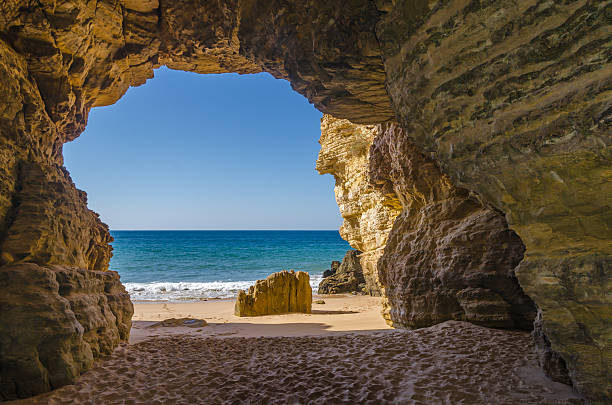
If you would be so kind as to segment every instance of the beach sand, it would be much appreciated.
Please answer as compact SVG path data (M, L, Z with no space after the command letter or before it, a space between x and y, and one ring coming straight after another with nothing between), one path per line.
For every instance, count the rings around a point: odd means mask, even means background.
M254 317L238 317L234 315L234 300L213 300L195 303L157 303L135 304L133 322L130 343L135 343L154 336L159 337L181 333L200 336L268 337L283 336L323 335L336 332L383 330L391 330L382 317L380 298L367 296L335 295L333 296L316 296L314 300L323 299L325 304L312 304L312 314L301 314L297 313ZM148 328L153 324L167 318L193 318L204 319L209 325L197 332L197 328L184 327L178 328Z
M245 318L233 316L233 301L210 301L198 303L162 304L135 304L134 324L130 344L121 345L111 356L99 362L73 385L14 404L170 404L267 403L282 404L302 403L325 404L351 403L450 404L583 404L582 400L569 387L547 379L538 367L529 333L490 329L455 321L413 331L395 330L388 327L380 315L379 298L356 296L324 297L325 305L313 304L313 314L293 314ZM178 327L149 327L164 318L204 318L210 324L201 328Z

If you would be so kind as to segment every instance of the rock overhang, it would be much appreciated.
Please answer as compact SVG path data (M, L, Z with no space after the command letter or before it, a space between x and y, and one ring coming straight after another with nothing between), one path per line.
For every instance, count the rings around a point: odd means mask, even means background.
M517 275L528 295L541 307L542 326L555 350L566 358L574 383L595 401L609 396L611 326L606 315L611 305L610 232L612 199L610 110L611 86L609 51L610 3L584 0L560 3L529 0L517 5L503 2L421 1L226 1L204 2L185 0L9 1L0 5L0 71L4 71L0 92L9 101L0 111L0 191L0 246L4 263L17 260L104 269L109 259L107 232L97 217L87 209L85 195L77 191L62 167L61 144L78 137L85 127L90 107L115 103L129 87L143 84L158 66L204 73L265 71L288 81L321 111L359 123L375 124L398 119L411 141L431 158L451 180L505 214L510 224L528 248ZM30 192L38 186L48 190L39 197ZM69 223L60 220L67 215L77 219Z

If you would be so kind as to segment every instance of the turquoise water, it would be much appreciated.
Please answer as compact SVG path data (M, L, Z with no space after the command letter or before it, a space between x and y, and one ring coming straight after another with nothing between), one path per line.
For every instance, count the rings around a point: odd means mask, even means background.
M239 289L245 289L258 279L265 278L268 274L285 269L303 270L309 272L314 290L321 279L322 272L329 267L332 260L341 260L350 247L339 235L338 231L110 231L115 240L112 244L114 249L110 269L118 271L124 284L135 301L185 301L206 298L233 298Z

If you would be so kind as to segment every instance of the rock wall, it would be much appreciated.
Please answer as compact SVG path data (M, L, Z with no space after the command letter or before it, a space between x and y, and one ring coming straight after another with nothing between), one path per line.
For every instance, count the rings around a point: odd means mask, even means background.
M93 361L103 355L109 355L121 340L128 340L133 309L129 296L121 284L117 273L110 271L94 271L63 266L39 266L31 263L5 266L0 267L0 311L2 318L0 325L0 400L5 400L35 395L74 382L77 376L91 367Z
M371 185L368 178L370 147L380 128L376 125L356 125L345 119L338 119L326 114L321 121L321 136L319 142L321 146L315 169L321 174L332 174L336 182L334 190L343 221L339 234L354 248L361 252L359 258L366 282L366 290L371 295L381 295L381 288L378 278L377 262L382 254L395 219L401 211L401 204L392 189L381 190Z
M12 269L17 265L27 263L49 270L49 265L73 266L94 271L88 277L108 268L111 251L109 229L88 209L85 193L76 189L63 165L62 144L78 137L85 127L91 107L113 104L131 86L140 85L153 76L153 69L162 65L202 73L250 73L267 71L279 78L289 79L294 87L322 110L351 117L357 121L384 121L393 115L384 84L384 70L373 27L380 13L370 1L313 4L288 1L240 1L76 0L8 0L0 2L0 195L0 265ZM26 396L71 382L80 373L90 367L96 351L88 347L88 340L114 333L120 338L107 340L106 351L129 336L111 323L90 330L85 326L96 322L97 314L104 307L100 300L81 301L82 308L76 324L74 311L53 293L55 285L48 275L31 277L29 287L26 278L6 277L7 292L43 288L52 295L28 294L33 317L37 310L42 318L57 321L59 326L40 329L29 323L9 322L23 315L16 306L6 307L10 314L0 318L2 339L37 330L49 357L55 352L61 359L44 360L32 355L32 346L12 347L14 353L2 352L2 397ZM127 314L132 310L129 300L119 301L120 312ZM84 290L83 296L96 297L97 292ZM13 365L17 355L24 364ZM104 168L101 160L95 167Z
M513 271L523 257L524 247L517 235L509 229L503 215L480 202L465 189L455 187L450 179L440 171L435 163L417 150L405 132L397 124L380 125L380 134L375 138L370 154L370 181L380 189L393 189L401 202L404 210L395 221L382 255L378 262L379 277L384 289L388 307L388 318L393 325L413 328L430 326L448 320L463 320L489 327L532 329L536 311L532 301L523 293Z
M434 162L421 154L397 124L361 125L324 115L321 127L321 148L316 169L321 173L332 173L336 179L335 194L344 221L340 229L341 236L357 249L365 249L360 258L369 291L384 291L386 306L384 315L392 325L412 328L429 326L448 320L465 320L490 327L532 329L536 312L533 304L518 285L514 270L523 257L524 247L517 235L510 231L501 213L484 206L464 189L456 188L448 177L442 174Z
M283 270L283 271L271 274L265 280L257 280L254 286L251 286L247 292L240 290L238 293L235 305L235 315L240 317L249 316L257 316L298 312L299 313L311 313L312 305L312 291L309 280L310 280L308 273L301 271L296 272Z
M3 101L0 107L0 298L0 400L31 396L73 382L77 376L88 369L99 355L110 354L117 343L128 340L133 306L116 273L96 270L107 270L112 250L109 244L112 240L107 226L100 221L98 215L88 209L86 194L76 189L63 164L61 152L67 129L52 118L55 99L45 103L41 94L62 83L39 83L29 67L27 59L12 48L0 37L0 97ZM43 51L33 42L34 51ZM48 70L55 65L51 63L43 68Z
M55 264L72 265L87 269L107 269L112 253L112 248L109 244L112 240L107 225L100 221L98 215L87 209L87 198L85 193L76 189L66 169L58 165L47 165L31 161L23 160L18 163L17 172L16 194L13 201L10 214L7 219L11 223L4 235L1 247L3 264L18 262L32 262L40 265Z
M26 263L69 265L104 271L110 256L108 231L87 208L84 194L76 190L62 166L62 144L79 136L86 124L89 108L115 103L130 85L140 85L153 76L153 68L163 65L201 73L266 71L288 81L322 111L363 125L398 120L408 139L463 191L502 212L527 249L516 274L524 290L540 308L540 332L556 354L565 361L573 384L593 401L604 403L612 397L611 371L612 367L612 270L612 203L611 58L610 1L594 0L546 1L394 0L335 2L282 0L176 1L140 0L6 0L0 3L0 182L0 255L3 265Z
M96 214L87 209L85 193L76 189L62 163L62 134L48 115L36 82L32 82L25 59L0 39L0 97L7 102L0 107L0 184L0 265L16 262L33 262L41 265L50 264L72 265L90 269L106 269L111 256L111 248L108 244L112 239L105 224L101 222Z
M574 386L594 402L608 403L612 397L612 225L612 141L610 101L612 97L611 22L612 4L608 1L585 0L561 1L418 1L398 0L376 26L387 74L387 88L398 119L415 145L435 160L454 183L471 191L504 213L510 226L521 238L526 248L525 256L516 272L520 284L541 310L541 328L555 351L566 361Z

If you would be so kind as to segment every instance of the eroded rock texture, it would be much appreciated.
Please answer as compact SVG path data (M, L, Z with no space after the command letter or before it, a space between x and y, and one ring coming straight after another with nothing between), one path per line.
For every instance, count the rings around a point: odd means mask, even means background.
M111 248L108 244L112 239L106 226L98 219L98 215L87 209L85 193L76 189L62 163L61 148L62 134L47 113L36 82L31 83L26 60L0 40L0 75L3 79L0 84L0 97L7 102L0 107L0 184L0 264L24 261L44 264L60 264L77 266L90 269L106 269L111 256Z
M132 85L143 84L160 65L203 73L266 71L289 82L324 112L365 125L397 119L414 145L435 163L453 183L468 194L466 205L479 199L501 211L527 247L517 273L520 284L541 310L541 331L555 352L565 361L573 384L593 401L605 403L612 397L612 301L612 231L611 108L611 2L598 0L545 1L415 0L298 1L293 0L171 1L145 0L7 0L0 2L0 158L0 243L2 265L25 263L68 265L105 271L110 255L108 231L88 209L84 194L77 191L62 167L61 144L77 137L85 127L90 107L113 104ZM479 226L500 220L483 215ZM393 229L413 229L404 219ZM361 193L360 186L347 186L346 190ZM360 231L351 231L357 244ZM48 328L50 342L56 332ZM501 243L502 233L493 238ZM467 236L477 228L467 228Z
M488 327L532 329L535 312L534 303L522 292L513 270L523 258L524 247L517 235L508 228L504 218L500 213L483 205L466 190L455 187L447 176L442 174L434 162L419 152L402 129L395 124L383 124L372 146L370 160L370 181L381 189L393 189L401 202L403 209L395 221L382 255L378 263L378 271L388 304L388 318L394 325L414 328L428 326L449 320L465 320Z
M321 173L332 173L336 180L335 194L344 221L340 230L341 236L357 249L365 249L359 258L365 274L368 291L384 291L386 301L385 316L394 326L425 327L450 319L463 320L494 327L532 329L535 307L520 289L514 270L523 257L524 248L519 238L511 231L500 213L485 207L465 190L456 188L448 177L443 175L432 160L422 155L397 124L360 125L325 115L322 121L321 149L316 169Z
M611 7L610 1L579 0L569 1L415 1L399 0L376 26L387 74L387 86L398 119L414 143L436 160L456 184L478 194L486 201L504 212L510 226L521 238L526 247L525 257L516 272L521 285L542 311L541 327L552 347L566 362L573 384L593 401L608 402L612 396L612 270L612 164L612 116Z
M384 121L394 115L384 85L384 70L373 27L380 13L372 3L366 0L346 3L230 1L86 0L8 0L0 2L0 174L0 265L34 263L41 266L60 265L103 271L107 269L111 254L109 230L86 205L86 194L77 190L63 166L62 144L78 137L85 127L90 108L114 103L132 86L142 84L153 75L153 69L162 65L202 73L240 72L245 73L268 71L276 77L289 79L294 87L323 110L360 121ZM64 372L62 366L48 368L48 374L36 374L37 381L24 370L40 368L25 346L23 356L33 363L25 368L11 368L14 384L37 387L30 391L2 385L2 396L26 395L70 382L91 364L85 345L87 340L78 333L49 328L39 331L48 352L70 353L77 365ZM0 323L7 336L24 332L30 325L9 322L4 313ZM57 319L71 318L67 305L52 304ZM46 311L47 296L31 296L34 310ZM98 303L91 301L89 310L82 312L93 316L99 309ZM102 162L96 162L96 170L103 170ZM124 312L129 310L126 300Z
M0 325L0 400L35 395L73 382L77 376L88 369L96 358L110 353L120 341L128 339L133 311L129 296L121 284L117 273L110 271L94 271L63 266L39 266L31 263L11 265L0 267L0 311L2 318Z
M43 91L57 91L61 84L52 80L42 83L34 76L27 60L0 38L0 191L0 277L1 281L0 354L1 371L0 398L5 399L28 396L70 383L82 372L88 369L96 357L110 353L120 340L127 340L131 323L132 305L115 272L90 271L107 269L112 249L108 244L112 240L107 227L87 206L86 194L75 187L62 163L61 149L66 133L60 122L53 119L53 108L60 108L53 99L46 104L41 95ZM50 62L44 69L52 71L54 64ZM41 52L35 41L29 45Z
M301 313L311 313L312 303L312 290L309 281L310 279L308 273L301 271L297 272L284 270L283 271L270 274L265 280L257 280L254 286L251 286L247 292L239 290L235 305L235 315L240 317L249 316L257 316L288 313L296 312Z
M368 172L369 168L370 148L374 139L380 132L379 125L356 125L345 119L338 119L325 114L321 122L320 150L316 165L317 171L321 174L332 173L336 182L334 191L343 221L339 234L354 248L362 252L359 256L365 279L367 292L371 295L381 295L381 286L378 279L377 263L382 254L395 219L401 211L401 205L393 190L389 188L382 190L373 186L369 180Z
M332 269L333 273L326 276L324 272L324 279L319 283L318 290L318 294L334 294L352 292L362 293L366 291L366 284L360 260L361 252L354 250L349 250L345 255L341 264L334 269L332 264Z
M59 165L46 165L25 160L17 164L17 179L15 199L9 216L10 226L6 231L1 247L3 263L22 262L33 262L41 265L52 264L72 265L87 269L107 269L112 253L112 248L109 244L112 240L106 225L100 221L98 215L87 209L87 199L85 193L75 188L66 169Z

